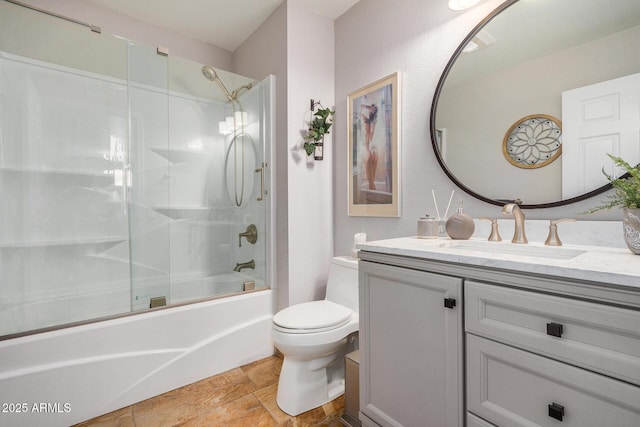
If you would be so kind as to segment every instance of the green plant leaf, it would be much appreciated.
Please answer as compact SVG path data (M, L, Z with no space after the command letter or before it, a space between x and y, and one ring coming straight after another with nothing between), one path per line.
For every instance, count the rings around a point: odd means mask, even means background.
M313 143L305 142L303 146L304 149L307 155L310 155L314 153L315 148L315 144Z
M319 108L314 114L314 119L310 122L308 130L305 137L305 140L312 140L317 142L322 140L326 134L328 134L331 127L333 123L333 116L336 112L328 108Z
M609 158L613 161L616 166L624 168L628 176L617 178L611 175L607 174L603 167L602 172L610 182L612 186L615 190L614 194L609 196L608 202L588 210L587 213L593 213L605 209L610 209L615 207L634 208L640 207L640 165L632 166L621 158L607 153Z

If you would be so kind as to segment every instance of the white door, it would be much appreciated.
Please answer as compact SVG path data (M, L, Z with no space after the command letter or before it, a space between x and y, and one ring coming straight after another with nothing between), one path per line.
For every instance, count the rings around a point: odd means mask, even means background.
M612 161L607 157L607 153L621 157L630 163L637 164L640 160L640 73L615 79L563 92L562 97L563 144L562 153L562 193L563 199L575 197L605 185L608 181L601 171L603 167L608 174L616 175L622 174L615 170Z

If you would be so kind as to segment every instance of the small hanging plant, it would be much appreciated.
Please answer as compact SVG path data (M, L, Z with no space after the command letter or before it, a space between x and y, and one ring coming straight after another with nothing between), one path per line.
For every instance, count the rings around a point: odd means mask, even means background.
M333 116L335 112L329 108L319 108L314 114L314 119L310 122L308 130L304 138L305 142L303 146L307 155L313 154L317 144L320 144L326 134L328 134L333 122Z

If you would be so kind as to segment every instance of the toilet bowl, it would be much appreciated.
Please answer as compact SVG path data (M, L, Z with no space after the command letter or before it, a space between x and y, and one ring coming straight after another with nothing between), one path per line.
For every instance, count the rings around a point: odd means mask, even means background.
M294 416L320 406L336 398L344 393L344 357L347 346L354 339L359 327L358 304L358 269L357 260L350 257L334 257L332 261L329 273L326 296L324 300L301 303L283 309L273 317L272 336L276 348L283 354L284 358L277 391L277 404L284 412Z

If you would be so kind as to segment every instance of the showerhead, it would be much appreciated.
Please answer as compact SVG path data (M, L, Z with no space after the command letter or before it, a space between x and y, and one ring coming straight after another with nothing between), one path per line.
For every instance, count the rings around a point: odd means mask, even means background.
M218 78L217 74L213 68L210 66L206 65L202 67L202 74L208 79L212 81L214 81L218 80Z
M229 92L220 79L217 74L215 70L210 65L206 65L202 67L202 74L209 80L217 82L221 89L224 93L228 100L228 101L233 102L235 99L233 95Z

